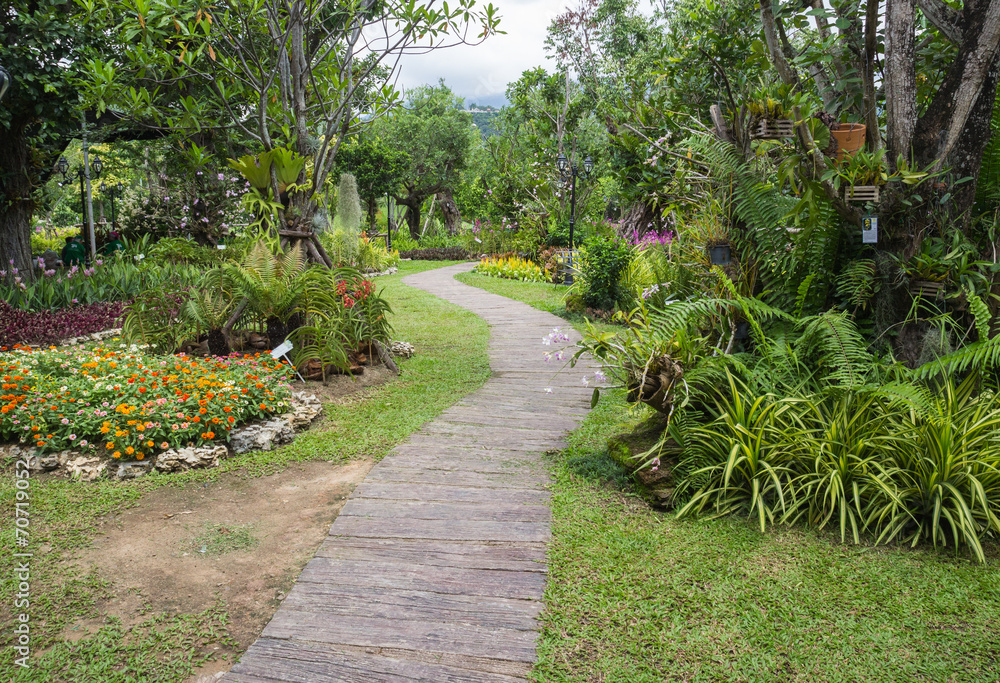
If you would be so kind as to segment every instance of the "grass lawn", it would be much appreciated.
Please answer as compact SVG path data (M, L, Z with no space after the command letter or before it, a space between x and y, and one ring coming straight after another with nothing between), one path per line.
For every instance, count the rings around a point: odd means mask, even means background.
M630 412L620 396L605 392L598 407L571 436L569 449L549 460L554 478L553 532L545 610L534 681L618 681L632 683L682 681L1000 681L1000 556L996 547L988 548L988 564L981 566L963 552L842 545L834 537L799 528L779 528L762 535L752 522L740 518L677 520L670 514L651 510L632 492L628 475L606 455L606 438L629 430L645 416ZM459 276L464 281L556 313L565 288L471 275Z
M33 681L183 681L213 647L230 646L226 627L229 617L225 601L200 614L149 613L145 622L126 628L114 618L106 618L101 606L114 597L115 582L67 570L67 561L89 545L95 534L95 520L117 515L138 504L145 495L166 486L191 487L214 481L225 472L252 479L280 471L293 462L316 460L344 462L354 459L378 460L411 432L465 394L483 385L489 374L487 353L488 329L484 321L473 314L401 283L402 276L450 263L405 262L397 275L376 279L393 308L394 339L409 341L418 349L414 357L401 363L402 375L384 386L368 389L326 407L324 424L299 436L293 444L271 452L249 454L226 460L220 468L162 476L154 475L127 482L72 483L62 478L43 476L30 479L30 545L22 550L35 553L30 562L31 669L22 669L14 664L14 600L18 585L13 572L15 479L13 463L3 463L0 478L0 544L9 551L0 556L0 680ZM99 621L101 628L79 640L65 630L75 622Z

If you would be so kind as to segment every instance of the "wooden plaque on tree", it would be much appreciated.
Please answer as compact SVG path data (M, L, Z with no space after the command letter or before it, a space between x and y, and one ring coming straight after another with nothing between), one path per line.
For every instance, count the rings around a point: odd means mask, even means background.
M879 187L874 185L860 185L856 186L849 186L845 188L845 198L847 201L862 202L878 202L879 198Z
M791 138L794 134L794 130L793 121L786 119L765 119L760 122L753 132L752 137L756 139L774 139Z

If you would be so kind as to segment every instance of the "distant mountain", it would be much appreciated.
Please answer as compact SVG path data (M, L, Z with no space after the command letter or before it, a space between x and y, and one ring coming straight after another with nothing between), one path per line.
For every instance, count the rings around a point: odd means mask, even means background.
M479 130L483 138L487 138L498 133L493 124L493 120L500 112L499 108L488 105L482 105L474 103L470 103L465 110L472 114L474 124Z

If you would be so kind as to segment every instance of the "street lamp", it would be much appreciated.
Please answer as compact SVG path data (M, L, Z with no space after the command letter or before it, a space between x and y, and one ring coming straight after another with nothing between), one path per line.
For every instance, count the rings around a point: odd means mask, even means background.
M10 74L4 67L0 66L0 100L2 100L8 90L12 80Z
M87 223L87 213L85 189L84 183L86 174L84 168L81 166L75 169L75 173L79 177L81 202L82 222L81 237L85 234ZM69 172L69 164L65 157L61 156L56 165L56 169L63 175L64 182L68 180ZM91 167L94 172L95 177L99 177L104 165L96 155Z
M594 163L590 156L586 157L582 169L576 164L571 162L564 154L560 153L557 159L557 166L560 172L561 179L564 181L569 178L571 182L571 206L569 240L569 253L570 267L572 268L574 241L575 215L575 193L577 177L581 176L585 179L589 177L593 169ZM567 279L568 283L572 281L572 270Z

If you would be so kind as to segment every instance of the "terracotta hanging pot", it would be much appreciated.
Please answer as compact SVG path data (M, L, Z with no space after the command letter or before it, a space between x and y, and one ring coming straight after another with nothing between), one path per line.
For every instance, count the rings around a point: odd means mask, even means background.
M841 162L845 156L852 156L864 146L866 138L866 126L862 124L852 123L841 123L836 130L831 130L831 134L838 144L837 161Z

